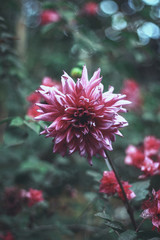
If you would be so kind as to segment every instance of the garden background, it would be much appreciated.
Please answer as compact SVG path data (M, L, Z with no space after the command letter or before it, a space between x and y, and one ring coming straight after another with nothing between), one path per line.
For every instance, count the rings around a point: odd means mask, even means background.
M57 153L53 153L53 144L51 139L38 135L46 123L35 120L28 112L33 106L28 96L38 89L45 77L51 78L59 84L64 69L75 81L81 76L83 66L86 65L90 76L100 67L103 78L104 91L108 91L108 86L114 86L116 94L122 92L127 88L128 99L134 102L124 116L130 125L122 130L123 138L117 136L110 156L121 178L131 184L136 197L130 201L133 209L137 225L143 220L141 216L142 211L141 207L143 200L147 199L152 190L158 191L160 187L160 174L154 174L143 179L138 178L142 173L139 169L125 164L126 150L129 145L137 146L143 142L146 136L155 136L158 140L160 136L159 126L160 122L160 35L160 0L98 0L93 2L81 0L77 1L49 0L7 0L1 3L0 14L0 165L0 238L7 240L37 239L50 240L66 240L70 239L83 240L125 239L130 240L137 239L156 240L160 239L160 235L156 228L153 232L151 220L145 220L137 233L133 228L122 200L117 196L109 196L99 192L100 182L104 172L108 169L102 156L93 157L93 167L89 165L85 158L80 157L78 153L63 157ZM39 190L40 198L36 203L29 205L21 201L22 189L26 195L31 189ZM125 86L127 79L132 86Z

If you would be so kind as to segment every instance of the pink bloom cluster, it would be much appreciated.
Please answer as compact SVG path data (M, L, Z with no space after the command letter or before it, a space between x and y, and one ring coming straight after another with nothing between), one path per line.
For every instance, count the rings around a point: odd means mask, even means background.
M8 232L4 235L0 235L0 240L14 240L15 238L13 236L11 232Z
M144 201L142 205L142 209L144 210L141 215L142 218L147 219L148 219L148 218L152 220L153 227L153 231L156 227L157 228L159 232L160 230L160 190L156 192L154 189L152 192L152 197L151 197L147 200Z
M41 17L41 25L45 25L51 23L59 22L61 18L58 12L54 10L44 10L43 12L42 10Z
M25 189L20 189L16 187L5 188L4 199L4 207L8 215L17 215L22 209L23 205L26 205L26 203L28 207L35 205L35 204L44 200L43 197L42 191L30 188L29 191L23 190Z
M92 15L93 16L97 14L98 8L98 4L94 2L89 2L85 4L83 8L84 13L88 15Z
M149 136L145 137L143 144L137 147L130 144L126 150L125 164L132 165L140 169L144 174L139 177L140 178L144 178L148 176L157 175L155 174L160 174L160 139L158 139L153 136Z
M119 197L123 200L124 200L124 197L121 189L113 171L104 171L103 176L100 182L101 182L100 187L100 192L105 193L109 195L113 195L117 193ZM136 195L135 194L132 190L128 189L133 185L127 184L129 183L125 181L121 181L122 184L125 192L128 199L129 200L133 199Z
M89 82L88 75L86 66L84 65L81 78L75 83L73 79L65 72L61 79L62 85L62 90L59 90L55 87L40 86L40 90L38 91L47 104L36 104L39 106L41 115L37 116L36 119L51 122L51 125L44 130L41 134L45 134L48 137L54 138L54 145L53 152L57 152L64 156L69 150L69 154L78 151L81 156L87 157L90 164L92 164L92 157L97 154L99 154L106 158L105 150L112 150L112 141L115 141L115 135L119 135L122 136L118 129L128 125L127 121L118 113L126 112L126 109L122 106L131 103L124 99L126 95L116 94L113 93L114 88L110 86L107 92L103 93L103 86L101 83L102 77L100 77L100 68L95 72Z
M36 105L36 103L40 103L42 99L41 95L37 92L34 92L32 93L27 97L27 101L30 102L30 105L27 112L27 115L33 118L39 115L40 115L38 111L36 111L40 108ZM54 86L58 88L59 90L60 88L60 83L54 80L53 80L49 77L44 77L42 81L42 85L50 87Z
M21 195L23 199L24 197L27 201L27 205L30 207L36 204L36 203L44 201L42 192L41 190L31 189L33 188L29 189L29 190L30 191L22 190Z
M141 109L143 104L143 101L141 92L139 84L133 79L126 79L124 82L124 86L122 90L121 89L121 93L126 95L126 99L132 102L128 107L131 111L132 110L136 111Z

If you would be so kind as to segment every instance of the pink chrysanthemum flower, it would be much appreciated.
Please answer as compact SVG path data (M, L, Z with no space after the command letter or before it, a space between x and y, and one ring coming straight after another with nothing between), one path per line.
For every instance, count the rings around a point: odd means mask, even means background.
M96 70L89 82L86 66L84 66L81 78L75 83L71 77L64 72L61 80L62 84L62 89L61 91L54 87L41 86L41 90L38 91L47 104L36 104L39 106L41 115L37 116L36 119L51 122L51 125L44 130L41 134L45 134L48 137L54 137L54 145L53 152L57 152L64 156L69 149L69 154L78 151L81 156L87 157L90 164L92 164L92 157L97 154L106 157L105 150L112 151L112 141L115 141L115 135L119 135L122 136L118 129L128 125L127 121L118 113L126 112L126 109L122 106L131 103L124 99L126 95L116 94L113 93L114 88L110 86L107 92L103 93L103 86L101 83L102 77L100 77L100 69Z
M119 197L123 200L124 200L124 197L121 189L113 171L104 171L102 179L100 180L101 184L100 183L100 188L99 192L100 192L104 193L108 195L115 195L113 194L117 193ZM133 199L136 196L135 193L129 188L133 186L129 184L129 183L125 181L121 181L122 184L125 192L128 199L129 200Z
M152 193L152 197L151 197L147 200L144 201L142 205L143 213L142 211L141 217L145 219L151 219L152 221L153 227L153 231L156 227L159 232L160 230L160 190L159 190L156 192L153 188Z

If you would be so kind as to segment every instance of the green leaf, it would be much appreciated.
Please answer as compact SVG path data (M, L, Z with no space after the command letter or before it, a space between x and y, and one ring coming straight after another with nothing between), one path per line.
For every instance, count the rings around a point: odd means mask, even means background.
M137 233L135 231L131 230L128 230L120 234L119 238L117 239L120 240L136 240L137 239L136 236L137 238Z
M16 127L23 125L24 122L22 118L20 117L16 117L11 121L10 126L18 126Z
M50 164L46 162L44 162L35 157L32 157L27 160L28 161L23 162L20 168L21 171L27 171L32 170L40 172L44 174L49 171L54 171L54 169L53 165Z
M104 210L103 212L99 212L94 215L95 216L105 219L110 220L111 218L109 214L107 214Z
M116 230L123 231L124 229L122 224L120 223L119 222L106 220L105 222L105 226L106 225L114 230Z
M140 201L146 198L146 196L148 193L149 192L148 189L150 185L150 180L147 180L138 182L132 184L132 189L136 195L135 199L133 200L136 201Z
M32 130L38 134L40 133L40 125L36 122L30 122L24 121L24 124Z
M44 36L47 32L48 32L52 30L53 30L53 29L55 25L55 23L52 23L48 24L42 27L41 31Z
M93 192L86 192L84 195L85 198L89 201L93 201L97 196L97 194Z
M96 172L97 171L89 170L85 173L88 175L92 177L93 177L96 182L100 182L100 180L102 177L102 175L101 174Z

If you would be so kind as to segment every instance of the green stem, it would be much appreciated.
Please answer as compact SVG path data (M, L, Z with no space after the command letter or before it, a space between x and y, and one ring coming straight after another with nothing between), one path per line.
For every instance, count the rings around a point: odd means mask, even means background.
M137 226L136 228L136 223L134 217L133 211L131 207L127 197L124 189L119 176L115 168L113 163L110 158L107 151L106 150L106 155L109 163L115 175L120 187L121 188L124 199L124 201L123 199L126 208L131 220L133 226L136 231Z
M138 226L136 230L136 232L138 232L141 226L144 222L146 219L143 219L139 225Z

